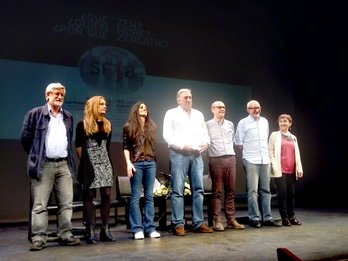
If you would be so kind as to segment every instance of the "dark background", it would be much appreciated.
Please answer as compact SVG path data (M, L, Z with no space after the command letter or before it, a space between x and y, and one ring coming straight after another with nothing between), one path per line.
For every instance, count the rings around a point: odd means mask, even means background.
M300 145L304 170L304 177L297 185L297 205L312 207L348 207L345 194L348 178L343 166L345 151L345 111L342 106L346 83L347 53L347 4L343 1L251 1L57 1L14 1L1 1L0 12L0 58L76 67L80 56L86 51L96 46L111 45L126 49L135 54L144 64L148 75L251 86L253 98L259 100L263 109L262 115L269 119L272 131L278 128L276 118L281 113L290 113L294 120L292 131L297 135ZM79 35L55 32L52 27L55 23L61 24L72 18L80 17L84 14L91 14L108 17L108 21L115 24L119 18L141 21L144 27L149 29L153 38L167 40L165 47L119 41L110 27L108 38L87 37ZM25 166L18 167L15 171L10 170L17 159L26 160L17 141L2 141L0 175L12 185L4 187L0 200L2 206L8 210L8 199L13 196L11 186L16 186L18 179L25 179ZM1 113L11 117L11 111L6 108L1 108ZM26 86L15 86L12 88L23 88L24 93ZM115 157L120 162L121 157L118 153ZM240 119L233 119L235 124Z

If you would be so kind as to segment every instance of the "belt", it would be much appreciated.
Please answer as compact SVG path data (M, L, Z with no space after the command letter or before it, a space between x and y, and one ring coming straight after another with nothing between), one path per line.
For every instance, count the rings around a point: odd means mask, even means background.
M55 158L50 158L46 157L45 160L51 162L59 162L67 160L67 157Z
M177 150L179 149L170 148L170 149L179 154L186 155L184 156L189 156L193 155L198 156L200 155L199 151L195 150L191 151Z
M229 158L234 156L236 155L221 155L223 156L211 157L214 158Z
M148 161L156 159L155 158L151 156L142 156L144 155L140 156L139 157L137 160L138 161Z

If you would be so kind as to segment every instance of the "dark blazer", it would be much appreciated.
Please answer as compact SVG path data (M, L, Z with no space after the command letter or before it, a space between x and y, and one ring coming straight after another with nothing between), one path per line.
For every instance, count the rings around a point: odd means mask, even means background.
M46 155L45 148L45 140L48 128L48 124L50 120L48 106L47 104L40 107L36 107L27 112L24 118L22 126L21 135L21 141L25 151L28 155L27 166L27 173L31 178L36 179L42 176L43 164L45 160ZM63 120L66 127L67 132L68 146L68 166L73 177L76 175L72 141L73 135L73 118L71 113L65 110L62 110L63 116Z

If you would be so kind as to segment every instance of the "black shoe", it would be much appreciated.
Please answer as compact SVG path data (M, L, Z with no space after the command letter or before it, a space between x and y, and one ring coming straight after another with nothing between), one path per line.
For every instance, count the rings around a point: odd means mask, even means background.
M85 238L87 244L95 244L97 243L96 238L95 236L89 233L86 233Z
M276 221L275 221L271 219L272 220L268 220L263 222L263 226L270 226L277 227L281 227L282 225L280 222Z
M283 220L282 218L282 226L291 226L291 223L289 219L288 218L284 218Z
M100 235L100 241L107 242L115 242L116 240L111 234L109 228L109 227L107 224L106 226L102 226L101 228Z
M289 219L291 224L294 225L302 225L302 222L295 217Z
M95 230L94 226L92 226L88 227L90 226L86 227L85 239L87 244L95 244L97 243L95 234Z
M46 245L43 241L37 240L39 241L35 241L31 244L30 251L39 251L46 247Z
M78 238L76 238L72 236L73 237L70 237L66 239L59 238L58 242L59 242L60 245L65 246L73 246L80 245L80 239Z
M257 228L261 228L261 222L258 220L250 220L249 223L250 226L253 227Z

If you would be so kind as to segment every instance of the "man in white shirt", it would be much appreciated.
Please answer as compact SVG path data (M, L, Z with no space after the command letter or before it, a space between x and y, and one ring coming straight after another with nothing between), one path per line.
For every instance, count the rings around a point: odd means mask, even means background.
M204 220L203 207L203 195L204 191L203 180L203 173L204 165L201 153L207 149L210 140L208 134L203 114L199 111L192 108L192 95L190 89L184 88L177 92L177 99L178 107L169 110L165 113L163 128L163 138L168 144L169 150L171 181L171 194L172 216L173 234L179 236L185 236L184 221L184 184L187 176L189 177L191 185L192 197L192 223L194 231L201 233L213 233L212 229L203 224Z

